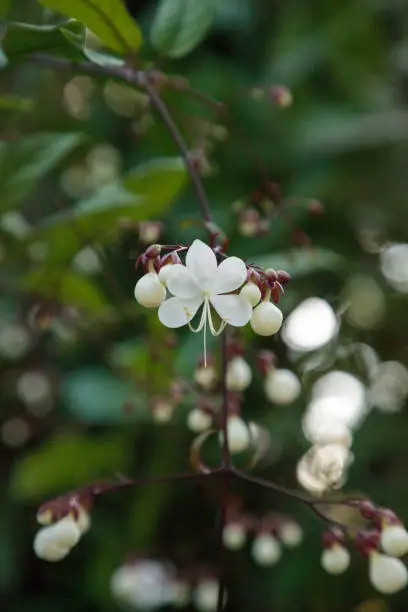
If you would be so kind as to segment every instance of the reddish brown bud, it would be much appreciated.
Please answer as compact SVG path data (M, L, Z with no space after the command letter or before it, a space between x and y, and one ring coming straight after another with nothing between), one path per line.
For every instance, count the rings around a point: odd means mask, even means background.
M283 285L286 285L291 279L291 275L287 272L284 270L278 270L276 273L278 277L278 281Z
M276 355L271 351L267 350L263 350L258 353L257 358L257 364L258 368L263 375L266 375L271 368L276 365L277 360Z
M323 532L322 537L322 544L324 548L331 548L334 544L344 542L344 534L341 530L337 528L333 528L332 530Z
M377 513L377 509L376 508L370 501L366 500L359 502L358 507L359 510L362 517L368 520L370 520L374 519Z
M280 107L285 108L291 106L293 102L293 96L290 90L286 87L282 85L278 85L270 87L269 92L272 101Z

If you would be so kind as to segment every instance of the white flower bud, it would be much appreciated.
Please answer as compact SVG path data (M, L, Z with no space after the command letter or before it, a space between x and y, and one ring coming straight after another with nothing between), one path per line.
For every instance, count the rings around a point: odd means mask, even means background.
M292 521L289 521L284 523L280 526L278 534L280 539L283 544L290 548L298 546L302 541L303 537L303 533L300 525Z
M215 612L217 606L218 598L218 594L219 586L217 581L211 579L207 579L201 581L197 586L194 592L194 599L195 607L201 612Z
M76 545L79 540L81 533L73 517L68 515L56 523L42 528L37 533L35 537L33 546L35 554L40 558L51 562L63 559L68 553L72 547Z
M215 368L210 365L205 366L201 366L196 369L194 373L194 379L197 384L205 390L211 390L214 386L216 382L217 378L217 373Z
M102 269L102 264L101 259L97 251L93 248L89 246L86 246L79 251L75 256L72 263L74 268L79 272L89 275L95 274L99 273Z
M385 553L389 555L399 557L405 555L408 551L408 532L401 524L392 524L390 525L385 525L381 533L381 546Z
M230 360L227 366L226 383L227 389L231 391L243 391L249 386L252 380L252 372L250 366L242 357L238 356Z
M228 418L228 439L229 449L232 454L243 452L248 448L251 440L249 429L243 420L237 416L232 416ZM223 436L221 431L220 434L220 442L223 443Z
M374 551L370 554L369 563L369 577L370 581L376 590L383 594L392 594L406 587L408 583L408 573L406 568L401 560Z
M278 562L281 556L281 547L278 540L272 534L264 533L257 536L253 542L251 553L253 559L258 565L265 566L273 565Z
M165 298L166 292L165 288L161 283L157 274L153 272L149 272L140 278L135 287L134 295L139 304L146 308L155 308L161 305Z
M18 397L25 403L29 404L34 403L38 403L46 401L49 397L51 393L51 385L48 377L39 371L26 371L17 379L16 389Z
M190 585L186 582L180 580L176 580L173 584L172 589L172 603L174 607L178 608L187 606L190 602L191 596L190 589Z
M129 566L122 566L115 570L111 576L110 583L110 588L112 593L117 599L125 601L132 601L132 595L135 585L135 573L133 567Z
M173 269L172 264L167 264L160 268L158 275L158 277L160 281L163 285L166 285L168 281L170 275L173 271Z
M272 369L267 375L264 384L264 391L267 399L276 404L281 405L285 405L293 402L299 396L301 389L301 384L298 378L291 370L285 369Z
M200 433L210 428L212 424L212 418L210 414L198 408L194 408L196 409L191 410L188 416L187 421L188 428L195 433Z
M324 550L321 557L321 564L324 570L328 573L334 575L338 575L344 573L348 568L350 564L350 555L348 550L344 547L339 544L334 544L333 546Z
M172 405L164 400L159 400L155 405L153 411L153 418L156 423L166 423L170 421L174 413L174 409Z
M262 336L269 336L277 333L281 327L283 321L283 317L282 313L277 306L270 302L263 301L254 309L250 321L251 326L254 332Z
M255 307L259 302L261 298L261 292L258 286L254 282L249 282L241 289L240 294L246 297L252 306Z
M223 541L224 547L230 550L237 550L241 549L244 545L246 540L246 531L242 524L235 522L231 522L224 527L223 532Z

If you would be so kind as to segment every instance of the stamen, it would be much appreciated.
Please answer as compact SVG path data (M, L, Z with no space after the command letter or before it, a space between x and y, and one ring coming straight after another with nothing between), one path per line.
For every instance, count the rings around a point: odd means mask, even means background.
M217 336L221 334L224 330L227 324L227 322L223 320L221 322L220 326L218 330L216 330L212 320L211 309L211 307L209 303L208 305L208 315L210 330L213 336Z

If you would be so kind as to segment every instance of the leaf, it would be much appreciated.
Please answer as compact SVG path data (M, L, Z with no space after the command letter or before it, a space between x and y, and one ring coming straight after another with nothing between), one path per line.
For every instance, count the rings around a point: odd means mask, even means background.
M339 268L344 262L343 256L335 252L321 248L309 249L300 249L302 248L283 253L275 253L270 255L258 256L255 258L248 257L248 261L256 260L257 265L263 268L283 269L290 273L292 277L297 277L304 276L319 270L333 270Z
M162 158L141 165L126 174L122 183L118 182L104 186L91 196L79 202L73 210L66 213L54 215L45 220L35 233L32 239L50 241L58 248L61 244L55 237L55 232L72 224L73 220L83 234L90 240L97 237L100 244L106 239L117 226L118 222L121 218L127 218L133 221L145 220L164 211L172 202L186 183L187 175L184 165L179 158ZM76 250L75 241L68 239L75 250L69 254L74 256Z
M121 422L128 423L146 417L148 413L144 396L138 394L130 383L115 376L105 368L97 367L91 367L71 372L66 378L61 389L62 397L70 412L75 418L82 422L101 424L109 424ZM122 407L129 402L134 409L132 415L125 412Z
M58 275L52 275L52 272L48 272L46 265L37 267L23 278L23 285L37 292L46 297L59 299L62 303L71 305L98 316L109 308L109 304L104 296L101 292L96 282L80 274L70 270L58 271Z
M74 17L84 24L108 47L121 54L126 54L133 51L137 51L140 47L142 42L142 36L141 31L138 25L128 12L122 0L39 0L40 4L46 7L62 13L70 17Z
M0 20L5 18L7 15L9 11L11 4L11 0L0 0Z
M151 28L150 39L153 46L161 53L170 57L182 57L191 51L204 39L212 24L216 10L217 0L161 0Z
M103 477L109 477L116 472L126 469L128 449L123 436L115 435L100 436L91 438L80 434L69 433L60 435L46 441L40 448L18 460L12 471L10 481L11 493L14 498L27 500L43 498L50 495L61 493L72 488L87 484L91 481Z
M16 206L33 190L38 186L39 181L77 147L83 138L82 134L68 133L64 134L58 133L37 133L11 143L0 141L0 190L1 194L0 211L3 212Z
M83 25L78 21L72 20L58 25L34 25L22 23L12 23L8 24L5 35L2 42L2 48L7 57L11 59L23 58L28 55L42 52L66 58L75 61L80 61L85 58L81 48L83 45Z
M4 95L0 96L0 111L30 112L35 106L35 100L28 98L24 98L14 95Z

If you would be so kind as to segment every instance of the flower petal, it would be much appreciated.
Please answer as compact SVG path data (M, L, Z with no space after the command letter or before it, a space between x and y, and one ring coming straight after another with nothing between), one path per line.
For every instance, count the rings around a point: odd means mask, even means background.
M200 240L196 239L189 248L186 257L186 264L187 268L197 285L204 291L210 291L213 285L214 279L217 269L217 262L215 254L211 248Z
M245 325L249 322L252 312L252 307L247 298L240 295L215 295L210 300L212 305L222 319L227 323L233 326L240 327Z
M181 264L174 264L168 277L166 288L176 297L182 299L198 298L203 293L194 281L190 272Z
M158 313L159 319L164 326L171 328L177 328L186 325L195 315L202 302L201 298L181 300L175 297L173 297L164 301L159 308Z
M221 262L216 272L212 289L215 294L219 294L228 293L237 289L244 283L247 277L247 270L244 262L240 258L232 256Z

